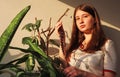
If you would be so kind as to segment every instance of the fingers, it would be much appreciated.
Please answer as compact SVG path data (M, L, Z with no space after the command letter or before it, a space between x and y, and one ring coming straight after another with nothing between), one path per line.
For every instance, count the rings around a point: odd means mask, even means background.
M75 70L73 70L66 75L68 77L75 77L75 72L76 74Z
M71 67L66 67L68 68L64 69L63 73L64 73L66 77L81 77L82 75L81 70L78 69L74 67L70 66Z
M60 21L61 22L57 22L57 25L56 23L55 27L57 30L62 26L62 22Z
M64 69L63 73L67 76L65 77L73 77L73 75L76 71L74 67L66 67L68 68Z
M57 34L59 29L62 25L62 22L57 22L56 26L55 24L55 30Z
M62 22L57 22L56 26L55 24L55 30L57 34L58 32L59 37L64 38L64 34L65 35Z

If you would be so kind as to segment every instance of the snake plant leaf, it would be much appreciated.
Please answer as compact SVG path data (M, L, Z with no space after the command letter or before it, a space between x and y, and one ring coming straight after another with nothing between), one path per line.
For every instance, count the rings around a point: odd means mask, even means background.
M15 17L11 22L4 32L2 34L0 38L0 63L1 61L4 56L6 52L13 37L15 33L18 28L18 27L20 24L22 20L29 10L31 6L30 5L26 7L18 13Z

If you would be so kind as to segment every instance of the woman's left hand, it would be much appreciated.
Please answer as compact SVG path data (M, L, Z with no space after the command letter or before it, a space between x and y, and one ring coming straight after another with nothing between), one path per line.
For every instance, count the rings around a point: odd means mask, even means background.
M71 66L70 66L66 68L65 68L63 72L64 73L66 77L83 77L83 73L85 72L75 67Z

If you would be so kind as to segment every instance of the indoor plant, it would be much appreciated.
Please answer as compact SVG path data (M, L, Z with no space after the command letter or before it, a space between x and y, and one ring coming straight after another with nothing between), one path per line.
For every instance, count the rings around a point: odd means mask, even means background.
M15 49L17 49L25 53L27 53L26 54L19 58L9 62L5 64L0 64L0 70L1 74L3 70L4 69L8 68L8 70L12 70L15 74L14 73L14 77L62 77L61 71L59 67L59 59L57 58L51 58L48 54L48 47L50 42L58 46L60 45L55 42L55 41L50 39L50 37L54 30L54 28L52 29L49 23L49 27L45 30L42 30L42 32L46 37L46 42L47 42L45 45L45 40L41 37L39 29L41 21L36 19L36 24L30 23L24 26L23 29L25 29L29 31L37 31L38 35L39 36L28 37L24 37L22 43L28 45L29 47L25 49L18 47L14 47L10 46L10 48ZM18 27L23 18L28 11L29 11L30 7L31 6L28 6L19 13L17 15L12 21L5 31L3 33L0 38L0 63L2 59L7 50ZM36 60L39 65L38 68L38 72L34 71L35 63ZM25 63L26 67L25 69L21 68L20 68L19 64L22 64L20 63ZM59 20L66 14L64 13L60 18ZM45 34L48 30L48 34L46 36ZM10 77L13 77L13 74L11 74L12 76Z

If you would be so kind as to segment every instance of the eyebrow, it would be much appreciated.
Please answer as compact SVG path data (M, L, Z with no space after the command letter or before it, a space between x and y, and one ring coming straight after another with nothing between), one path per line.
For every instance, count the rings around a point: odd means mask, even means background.
M81 15L90 15L86 13L84 14ZM74 17L78 17L80 16L76 16Z
M78 17L80 16L76 16L74 17Z

